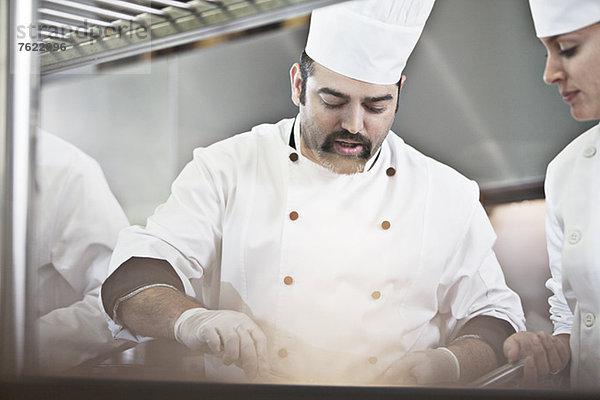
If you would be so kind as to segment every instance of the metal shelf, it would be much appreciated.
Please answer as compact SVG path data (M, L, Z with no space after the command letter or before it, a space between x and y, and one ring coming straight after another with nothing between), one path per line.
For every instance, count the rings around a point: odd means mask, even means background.
M38 10L38 21L36 33L43 46L52 50L42 52L40 56L40 70L43 75L86 65L104 62L180 45L214 36L252 28L309 13L312 9L339 2L342 0L194 0L188 1L170 0L43 0Z

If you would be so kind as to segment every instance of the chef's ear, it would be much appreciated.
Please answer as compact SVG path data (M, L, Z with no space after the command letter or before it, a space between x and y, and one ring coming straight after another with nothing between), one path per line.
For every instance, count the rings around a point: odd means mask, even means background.
M290 72L291 92L291 98L293 102L296 106L300 106L301 102L302 79L301 74L300 63L295 63L291 68Z

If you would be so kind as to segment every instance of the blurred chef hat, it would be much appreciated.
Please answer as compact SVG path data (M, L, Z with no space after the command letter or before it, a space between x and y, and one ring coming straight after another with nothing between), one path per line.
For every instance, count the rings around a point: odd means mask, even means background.
M352 0L313 11L305 51L315 61L333 71L354 79L377 84L393 84L399 81L408 58L417 43L435 0Z
M554 36L574 31L585 27L600 21L600 0L529 0L530 7L536 31L538 37L545 37Z

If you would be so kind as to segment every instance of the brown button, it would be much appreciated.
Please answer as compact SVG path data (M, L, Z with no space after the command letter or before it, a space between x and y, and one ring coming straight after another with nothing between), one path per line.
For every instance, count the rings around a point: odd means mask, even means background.
M298 219L299 215L296 211L292 211L291 213L290 211L289 218L293 221L294 221Z
M296 162L297 161L299 157L297 153L291 153L289 156L290 160L294 162Z
M391 227L391 223L388 221L384 221L381 223L381 227L385 230L387 230Z
M293 282L293 278L290 276L286 276L284 279L284 283L287 285L291 285Z
M371 364L376 364L378 360L377 357L369 357L368 362Z
M287 357L288 354L285 348L284 350L283 348L278 351L278 355L280 358L284 358Z
M386 171L387 176L394 176L396 171L395 170L393 167L389 167Z
M371 295L373 299L379 299L381 297L381 293L378 291L373 291Z

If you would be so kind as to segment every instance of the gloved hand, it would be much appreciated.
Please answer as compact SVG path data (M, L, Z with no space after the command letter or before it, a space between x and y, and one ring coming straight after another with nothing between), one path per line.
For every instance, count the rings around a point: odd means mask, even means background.
M386 371L383 378L386 384L422 385L448 383L458 382L460 375L460 366L457 358L448 348L441 347L435 349L413 352L408 354L401 359L393 363Z
M263 331L244 313L228 310L209 310L202 308L191 308L182 313L175 323L174 328L175 339L189 348L195 350L199 350L221 356L226 365L234 363L244 370L247 377L252 379L259 375L264 375L269 371L267 353L267 341Z

